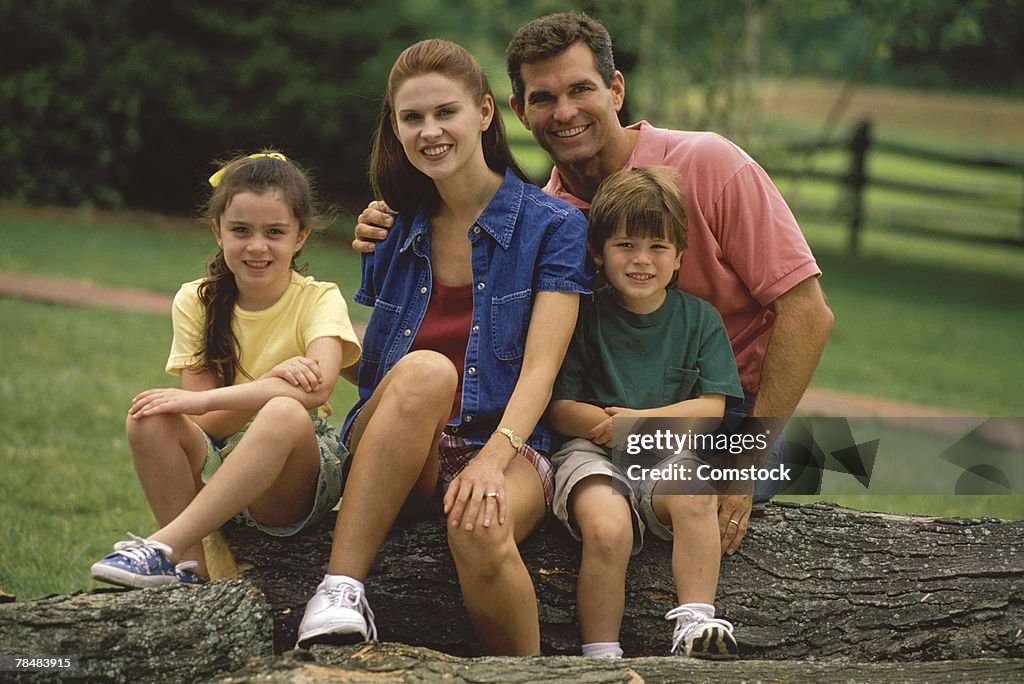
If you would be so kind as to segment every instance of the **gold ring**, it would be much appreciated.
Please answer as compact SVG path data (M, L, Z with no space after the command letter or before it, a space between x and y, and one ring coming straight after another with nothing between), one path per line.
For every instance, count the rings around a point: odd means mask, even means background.
M739 526L739 522L734 519L730 519L729 522L729 524L734 524L738 527Z
M499 493L495 491L496 492L490 492L486 493L485 497L491 497L498 498L499 494Z

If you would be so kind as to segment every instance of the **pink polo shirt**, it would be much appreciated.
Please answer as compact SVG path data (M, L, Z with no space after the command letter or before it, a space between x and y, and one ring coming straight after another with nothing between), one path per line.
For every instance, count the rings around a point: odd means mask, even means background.
M721 313L730 339L744 389L755 392L759 389L761 368L774 315L767 305L799 283L821 273L792 213L765 171L744 151L716 133L662 130L642 121L629 127L640 132L638 141L624 169L658 166L672 167L678 175L688 217L688 244L676 286L709 302ZM556 167L543 191L586 211L590 204L570 194L563 186Z

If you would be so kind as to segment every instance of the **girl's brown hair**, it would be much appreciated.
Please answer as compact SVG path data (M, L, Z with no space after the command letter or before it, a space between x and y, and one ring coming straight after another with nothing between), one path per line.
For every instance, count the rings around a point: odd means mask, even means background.
M301 231L322 229L325 221L318 214L314 189L307 175L296 165L275 150L266 150L256 155L237 157L225 163L220 171L210 180L213 190L204 207L204 216L218 227L221 217L235 195L246 191L258 194L280 191L284 200L298 220ZM240 365L238 343L232 328L234 308L238 298L238 291L234 276L227 266L222 249L218 249L208 262L206 276L197 290L205 314L202 346L197 363L190 370L211 372L226 386L233 385L239 372L252 379ZM301 271L305 268L296 266L297 251L292 260L292 268Z
M429 39L411 45L402 52L390 71L370 160L370 180L375 195L385 200L391 208L399 212L413 212L422 202L435 203L438 199L437 190L430 178L415 168L408 159L395 131L394 98L399 87L409 78L425 74L438 73L461 82L474 97L477 103L482 103L486 96L494 97L487 78L476 59L461 45L442 39ZM523 181L530 182L513 158L495 100L495 112L490 125L482 134L482 146L487 166L501 175L510 167Z

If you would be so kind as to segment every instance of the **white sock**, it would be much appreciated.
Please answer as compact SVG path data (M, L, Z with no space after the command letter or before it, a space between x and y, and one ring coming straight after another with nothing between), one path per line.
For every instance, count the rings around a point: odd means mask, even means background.
M361 591L365 593L365 589L362 582L346 575L337 575L325 574L322 584L326 587L332 588L342 583L346 583L354 586Z
M623 652L620 646L620 642L594 642L582 645L582 655L587 657L604 658L622 658Z

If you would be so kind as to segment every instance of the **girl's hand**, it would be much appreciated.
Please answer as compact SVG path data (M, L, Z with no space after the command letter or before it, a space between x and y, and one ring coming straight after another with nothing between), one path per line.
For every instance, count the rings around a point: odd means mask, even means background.
M294 386L302 389L307 392L314 392L319 390L324 378L319 368L319 363L316 359L300 356L296 356L279 364L268 372L268 376L282 379Z
M487 445L477 455L451 482L444 496L444 510L452 527L458 527L463 524L465 530L472 531L477 524L488 528L496 517L499 525L504 524L506 519L507 505L505 497L505 476L493 458L486 457Z
M156 414L172 414L201 415L207 413L209 409L205 393L172 388L159 388L145 391L135 397L128 415L137 419Z

